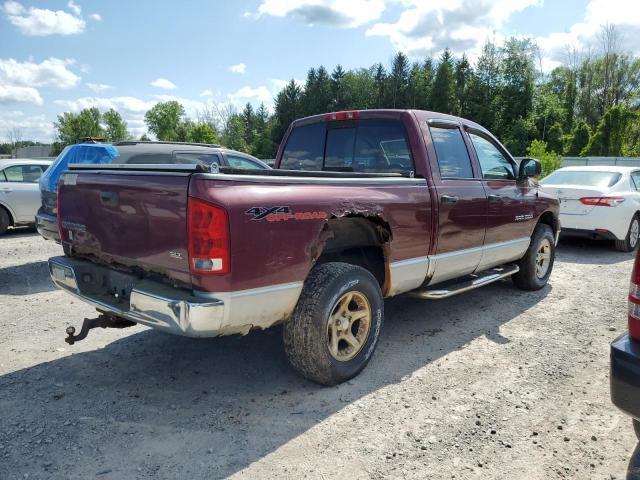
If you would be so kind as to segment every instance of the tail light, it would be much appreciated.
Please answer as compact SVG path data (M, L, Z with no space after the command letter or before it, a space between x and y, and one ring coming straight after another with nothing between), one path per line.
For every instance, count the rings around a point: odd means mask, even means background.
M628 301L628 319L629 335L633 338L640 341L640 254L640 250L636 256L632 273Z
M585 205L597 206L614 207L619 205L624 202L625 198L623 197L583 197L578 200Z
M324 119L325 122L334 121L355 120L359 118L359 111L341 111L337 112L325 114Z
M200 274L223 274L229 272L230 251L228 216L224 209L201 200L189 197L187 213L188 217L188 247L190 272Z
M58 232L60 237L60 242L64 241L63 231L62 224L61 216L60 201L60 197L59 193L60 192L56 193L56 215Z

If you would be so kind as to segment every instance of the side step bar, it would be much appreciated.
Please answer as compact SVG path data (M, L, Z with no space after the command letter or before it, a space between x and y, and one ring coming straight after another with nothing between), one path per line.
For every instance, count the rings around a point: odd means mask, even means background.
M519 271L518 265L509 265L488 270L474 275L469 279L440 289L427 289L415 290L407 294L413 297L423 299L441 299L446 298L471 290L484 286L512 275Z

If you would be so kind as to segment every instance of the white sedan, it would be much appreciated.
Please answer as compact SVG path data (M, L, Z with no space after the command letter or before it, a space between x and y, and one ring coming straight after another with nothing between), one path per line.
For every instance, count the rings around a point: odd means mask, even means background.
M560 218L562 236L582 236L614 240L616 249L627 252L632 251L637 247L640 233L640 167L598 166L562 167L540 181L541 188L546 192L557 196L560 202Z
M11 160L0 160L0 235L4 234L9 226L33 225L35 221L35 215L41 203L39 184L40 177L52 162L47 160L9 159Z

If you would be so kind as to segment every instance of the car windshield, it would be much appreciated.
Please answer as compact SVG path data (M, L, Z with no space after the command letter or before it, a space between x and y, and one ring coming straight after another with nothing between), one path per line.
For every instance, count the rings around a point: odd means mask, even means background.
M622 175L618 172L569 170L558 170L541 180L539 184L558 185L573 185L606 188L613 186L619 181Z

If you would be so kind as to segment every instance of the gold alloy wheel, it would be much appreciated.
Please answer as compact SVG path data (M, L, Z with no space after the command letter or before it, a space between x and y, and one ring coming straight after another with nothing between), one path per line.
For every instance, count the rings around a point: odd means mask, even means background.
M360 292L351 291L344 294L336 303L328 320L328 349L334 359L345 362L354 358L366 343L371 327L372 314L370 305L366 297Z
M548 239L543 239L536 254L536 276L541 279L545 276L549 268L551 260L551 245Z

